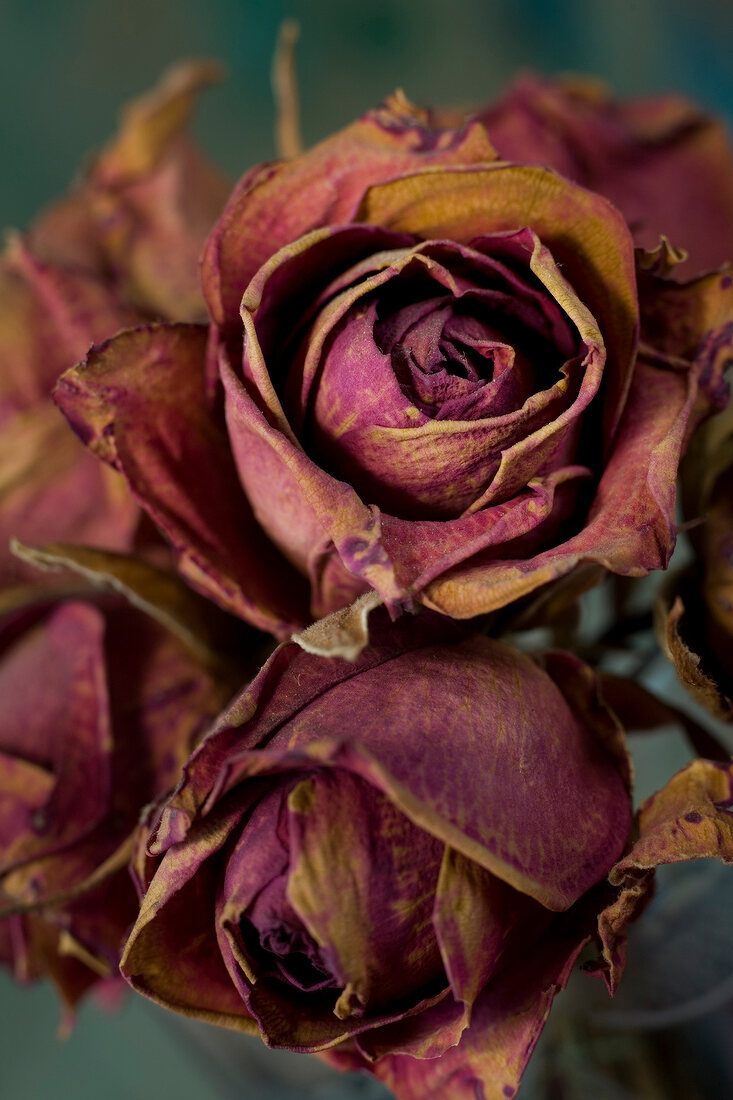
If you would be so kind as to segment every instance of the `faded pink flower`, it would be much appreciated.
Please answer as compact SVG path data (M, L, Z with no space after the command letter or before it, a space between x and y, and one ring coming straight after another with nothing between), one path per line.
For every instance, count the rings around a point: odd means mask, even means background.
M159 326L121 335L61 380L56 398L78 433L99 456L125 474L134 494L175 546L184 575L222 605L282 637L308 619L340 609L371 588L395 611L418 603L461 619L492 611L589 562L629 576L666 566L675 540L674 510L678 461L693 426L724 396L723 355L711 354L711 331L727 349L733 297L727 273L678 284L667 278L679 257L668 245L636 255L630 228L609 201L542 167L498 161L481 122L469 121L460 129L432 130L425 116L398 98L294 160L253 170L239 184L205 248L203 274L211 327ZM222 418L216 376L223 384L226 419Z

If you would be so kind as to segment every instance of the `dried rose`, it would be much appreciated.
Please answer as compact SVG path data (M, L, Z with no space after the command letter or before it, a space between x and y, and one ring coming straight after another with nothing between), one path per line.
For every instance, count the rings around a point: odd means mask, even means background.
M733 154L724 124L682 97L670 95L617 101L600 82L582 78L551 80L525 74L497 102L479 108L476 113L488 129L499 155L509 160L544 164L583 186L606 196L623 213L638 245L652 250L663 233L688 254L689 262L683 270L703 271L733 259Z
M68 1010L100 977L115 974L124 937L137 913L136 893L128 869L134 833L144 806L173 789L188 753L231 693L230 679L194 649L181 611L192 599L182 582L139 563L132 568L166 598L148 614L117 597L105 597L87 589L87 597L60 600L51 587L35 590L35 601L19 602L0 619L0 790L0 957L22 981L45 975L55 983ZM137 604L144 604L145 590L138 585Z
M227 194L224 185L203 162L182 132L198 89L215 75L211 64L181 65L152 93L128 107L119 134L91 166L79 186L32 224L26 239L13 234L0 261L0 582L18 579L8 548L12 535L31 543L72 539L122 550L130 546L138 521L138 509L123 483L85 453L48 397L60 373L84 356L91 344L153 316L197 319L206 312L198 283L198 254Z
M454 131L432 131L420 114L399 100L293 161L256 170L243 179L207 245L203 274L213 327L162 326L122 335L62 379L57 399L77 431L96 453L125 474L136 496L177 548L185 576L224 606L283 636L307 616L331 613L371 588L394 609L415 601L459 618L494 610L589 561L630 576L666 566L673 542L677 462L689 431L722 391L720 359L711 360L703 341L710 328L709 295L720 299L719 325L733 314L733 294L700 280L677 287L673 316L666 312L667 270L677 256L667 248L643 255L639 289L630 229L609 202L542 168L498 162L479 123ZM215 403L204 403L216 369L224 382L228 440ZM272 551L262 554L263 528Z
M430 1078L447 1051L481 1048L486 1065L481 1078L489 1096L494 1082L516 1084L553 999L594 928L597 909L584 900L625 849L631 815L623 732L600 700L592 672L568 654L550 655L542 665L498 642L463 632L425 614L387 629L377 613L374 644L353 664L311 656L292 644L281 647L196 750L148 845L153 858L137 863L149 886L123 958L122 971L135 988L178 1012L263 1036L268 1045L366 1059L381 1076L397 1057Z

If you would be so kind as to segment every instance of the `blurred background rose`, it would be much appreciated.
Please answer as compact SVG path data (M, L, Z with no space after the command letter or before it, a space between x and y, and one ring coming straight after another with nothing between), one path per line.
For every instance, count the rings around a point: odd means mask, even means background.
M121 103L151 86L165 67L184 56L218 56L229 67L229 81L207 93L197 115L193 133L214 162L234 179L251 163L274 156L270 63L278 22L290 15L302 24L298 56L304 136L308 143L318 140L399 86L416 102L469 103L494 97L519 68L530 67L546 73L587 72L604 79L622 96L674 90L697 98L711 111L733 119L733 4L725 0L554 0L329 0L91 0L1 0L0 18L3 64L0 68L0 148L4 153L0 185L0 226L20 228L68 186L84 156L109 138ZM176 1022L139 998L129 997L123 1010L111 1019L91 1003L82 1009L76 1031L67 1043L54 1042L59 1010L51 990L41 985L20 993L5 973L0 974L2 1093L16 1100L99 1100L152 1100L162 1095L184 1100L291 1098L308 1094L326 1100L375 1095L369 1082L348 1093L346 1082L326 1080L318 1063L297 1059L289 1068L291 1084L272 1082L277 1068L264 1048L247 1045L247 1069L232 1067L242 1060L241 1045L222 1062L205 1053L211 1031L194 1033L184 1042ZM525 1087L528 1100L543 1099L570 1066L582 1095L612 1098L670 1097L649 1076L646 1085L627 1070L631 1059L648 1066L651 1047L682 1076L686 1059L699 1067L693 1099L728 1095L733 1087L730 1065L721 1060L733 1019L718 1003L716 1017L704 1017L687 1030L684 1042L656 1032L646 1051L633 1051L642 1040L601 1033L580 1049L558 1018L559 1041L540 1050ZM643 797L685 761L680 741L648 736L640 746L638 796ZM733 874L717 865L699 903L709 911L717 891L720 922L729 921ZM721 944L719 984L731 975L730 949ZM663 690L674 679L662 662Z

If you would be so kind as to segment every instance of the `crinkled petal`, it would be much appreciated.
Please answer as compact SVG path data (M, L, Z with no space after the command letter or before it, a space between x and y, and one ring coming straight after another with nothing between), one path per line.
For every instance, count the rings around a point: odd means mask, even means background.
M547 1019L555 995L566 985L574 964L588 937L571 920L566 927L560 923L551 936L541 937L534 949L527 947L501 977L488 985L477 1001L471 1023L458 1044L436 1058L422 1059L401 1054L389 1055L368 1066L348 1054L340 1061L344 1069L367 1068L388 1086L399 1100L440 1100L448 1096L455 1100L509 1100L517 1094L522 1074ZM339 1054L335 1051L330 1060L339 1065Z
M456 617L469 617L500 607L569 572L582 562L595 562L621 575L640 576L652 569L666 568L675 542L676 472L699 394L697 371L686 366L678 370L652 364L638 358L630 395L613 451L599 483L583 530L559 545L527 558L512 560L470 560L429 584L422 598L427 605Z
M283 636L308 619L301 602L300 581L264 538L241 491L226 439L205 404L203 366L207 331L194 325L163 325L130 330L92 352L84 364L66 373L59 383L55 398L77 433L98 456L124 474L132 492L171 541L178 556L180 571L193 585L227 609L266 630Z
M246 776L325 766L347 767L380 788L411 820L517 888L555 909L564 909L605 873L626 840L630 813L623 771L597 739L607 740L610 718L601 704L577 714L565 702L566 680L584 676L583 667L563 670L559 686L526 657L495 642L477 638L443 648L412 641L410 652L396 656L390 645L368 649L353 665L321 662L295 647L278 650L250 689L233 707L187 765L184 781L164 815L158 842L179 837L198 808L218 797ZM271 704L253 711L255 697L264 691ZM554 805L552 829L548 831L544 806ZM562 783L565 798L559 805L552 792ZM342 714L351 714L353 733L344 729ZM408 623L401 628L408 641L416 625ZM406 732L398 741L391 735L397 726ZM538 712L544 714L541 735L535 719ZM297 715L293 711L293 690L299 699ZM424 746L432 746L427 767Z
M599 966L612 992L618 983L626 962L626 937L629 923L638 917L649 898L653 870L660 865L700 858L718 858L725 863L733 863L733 765L696 759L679 772L659 791L643 802L638 811L638 838L630 850L612 869L609 876L610 882L619 888L618 897L600 913L598 925L603 957Z
M4 423L0 432L0 576L4 583L17 579L23 572L11 553L11 539L17 538L30 543L43 543L52 539L77 540L121 550L129 548L139 521L139 509L122 480L83 448L58 410L46 399L34 408L13 415Z
M288 798L292 834L291 866L286 894L346 987L333 1010L340 1019L409 1006L422 985L431 977L445 984L436 940L430 931L430 916L443 846L436 838L422 832L374 788L356 776L336 771L299 783Z
M368 185L427 164L472 164L493 161L495 154L482 125L471 121L458 130L436 130L429 127L423 112L396 97L381 108L368 112L364 117L295 159L253 170L240 181L204 250L202 279L209 309L218 326L236 321L243 292L258 268L279 248L321 226L351 222Z
M571 80L550 81L531 75L520 78L498 102L478 112L502 158L547 165L579 183L608 197L624 215L640 245L653 249L661 232L667 234L689 253L688 270L705 270L733 258L733 157L724 125L681 97L662 96L616 102L598 82Z
M160 865L143 899L137 920L128 940L120 965L121 973L134 988L169 1009L230 1028L256 1034L257 1028L233 984L221 957L213 925L213 908L217 890L218 868L214 856L227 841L240 816L238 812L204 822L195 835L189 836L185 847L172 849Z
M18 757L17 782L27 771L28 789L24 802L39 784L29 782L39 769L52 773L55 780L44 803L35 806L26 821L15 820L16 835L4 835L2 868L5 872L16 863L62 849L87 835L108 811L111 783L111 733L104 651L104 621L97 609L74 602L59 607L46 622L22 638L0 663L0 677L3 706L0 715L0 746L5 754Z
M109 286L81 270L41 262L19 235L12 235L0 261L0 357L3 367L0 383L0 423L4 423L12 413L30 409L46 400L60 373L83 357L93 342L109 337L121 328L137 323L139 315L125 304Z
M633 245L626 222L604 198L575 186L554 173L541 168L500 163L488 167L455 169L430 169L370 187L359 212L359 219L397 231L414 233L423 239L446 238L464 243L484 234L529 226L562 269L561 281L573 287L596 322L608 351L607 386L604 402L604 435L609 445L614 438L631 383L638 324L638 310ZM564 306L567 295L559 286L554 295Z

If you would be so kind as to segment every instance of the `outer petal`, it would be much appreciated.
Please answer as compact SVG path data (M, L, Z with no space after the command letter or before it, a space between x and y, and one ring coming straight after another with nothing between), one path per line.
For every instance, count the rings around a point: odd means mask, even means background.
M696 760L679 772L658 792L643 803L639 811L639 837L629 853L613 869L609 877L613 883L621 883L627 873L654 868L662 864L697 858L716 857L727 863L733 861L733 766L701 760Z
M0 577L5 584L23 572L10 550L11 538L33 543L42 543L52 539L73 539L120 549L130 547L139 519L139 509L120 478L86 452L50 401L44 401L35 408L12 416L0 429Z
M385 599L395 602L409 598L405 588L396 580L393 562L382 541L379 509L365 504L348 484L334 478L309 458L292 438L272 426L252 399L244 385L224 363L222 373L226 396L227 422L234 455L254 511L275 543L302 572L310 574L313 586L312 609L314 615L324 615L351 601L370 585ZM331 572L324 568L323 560L337 555L351 575L337 574L334 585Z
M730 649L730 639L721 631L719 646L710 648L706 636L713 632L716 624L706 624L705 600L700 601L700 580L694 570L682 579L680 589L670 605L662 596L657 606L658 625L657 632L664 650L673 663L681 682L697 701L719 720L733 722L733 681L724 666ZM727 611L730 603L725 597L720 603L720 611Z
M203 282L210 312L217 325L236 323L242 294L258 268L281 247L318 227L351 222L364 192L370 184L428 164L472 164L493 161L495 154L482 125L471 121L458 130L431 130L423 113L396 95L383 107L366 114L362 119L293 160L267 165L248 173L240 182L207 243L203 261Z
M423 1060L403 1055L389 1055L367 1067L390 1088L399 1100L439 1100L449 1096L458 1100L508 1100L517 1093L521 1076L548 1016L555 994L565 986L574 964L588 937L580 921L559 922L546 937L541 937L535 950L526 948L498 978L490 982L476 1004L470 1027L464 1033L459 1044L437 1058ZM328 1059L343 1068L355 1069L365 1065L351 1055L339 1056L338 1048Z
M140 317L100 280L80 270L41 262L19 235L13 235L0 260L0 360L3 366L0 381L0 423L4 423L11 414L32 408L46 400L60 373L85 355L90 345L137 321Z
M213 925L213 910L218 882L218 867L214 856L227 841L239 818L239 809L234 814L209 820L187 839L186 846L162 862L143 900L137 921L131 933L120 964L121 971L133 987L170 1009L231 1028L256 1033L257 1029L232 981L221 957Z
M42 976L47 977L57 989L63 1005L63 1013L60 1026L61 1035L67 1034L73 1018L73 1011L80 998L100 979L100 973L96 973L78 958L60 949L64 944L63 931L42 920L32 917L15 917L1 923L8 932L9 949L7 960L13 967L15 979L22 983L32 981Z
M308 618L302 604L300 580L265 540L241 491L227 442L204 401L203 366L207 331L194 325L153 326L126 332L92 352L85 363L63 375L55 398L76 431L96 454L125 475L132 492L172 542L184 577L221 605L262 628L284 636Z
M41 570L72 573L83 578L97 591L122 594L128 601L177 637L204 666L217 669L225 667L233 651L237 653L238 677L243 674L242 661L251 635L241 623L224 614L209 601L199 596L172 570L158 567L140 558L82 546L54 543L38 548L28 547L17 542L12 546L16 556Z
M173 788L188 752L229 694L227 684L211 676L176 637L136 610L107 598L103 615L97 607L77 602L63 604L4 653L0 671L5 706L0 721L0 754L6 790L0 815L3 855L0 909L12 934L12 960L18 973L53 978L70 1005L93 983L116 972L123 939L138 909L127 866L141 809ZM17 623L3 621L11 638ZM33 687L42 680L45 690L39 694Z
M106 608L104 615L94 606L80 602L63 604L5 653L0 668L5 706L0 724L0 743L8 778L23 771L27 779L23 802L31 802L28 822L9 817L4 846L4 890L10 895L31 905L100 879L100 869L109 862L109 874L126 861L125 842L137 824L141 808L173 787L192 745L230 693L228 683L208 673L185 645L146 616L120 603ZM32 689L42 677L45 687L40 708Z
M602 875L626 839L630 812L623 770L597 741L617 737L612 719L600 704L573 711L565 701L566 682L589 675L577 662L563 668L558 685L525 656L487 639L473 638L453 646L431 646L410 636L417 623L391 628L411 650L396 654L393 640L369 650L352 666L315 659L293 647L279 650L245 695L237 700L187 766L184 782L165 812L157 844L165 846L185 833L187 819L247 776L313 768L315 763L352 769L384 792L407 817L515 887L554 909L566 908ZM344 729L343 713L360 716L351 733ZM552 830L548 832L544 806L554 804ZM560 806L552 793L561 781L565 795ZM398 741L393 735L395 725L405 732ZM535 716L541 711L544 723L540 731ZM262 695L270 701L254 709Z
M448 572L428 585L422 602L445 613L467 618L500 607L569 572L582 562L595 562L621 575L638 576L667 565L675 540L676 471L699 393L697 370L658 367L638 358L627 406L611 456L598 485L588 518L580 532L559 545L528 558L478 558Z
M733 404L729 404L725 410L707 422L695 435L682 467L682 491L685 514L691 519L704 519L690 534L697 557L697 563L664 591L661 608L666 620L662 625L667 653L673 661L683 683L716 717L733 720L733 502Z
M545 164L581 184L608 197L623 213L639 244L652 248L663 231L689 254L688 270L705 270L733 258L733 157L724 126L688 101L670 96L615 102L603 87L594 82L552 81L530 76L520 79L498 103L481 110L479 116L486 125L500 155L511 160Z
M721 346L714 351L726 352L731 359L733 340L733 268L729 265L719 271L715 271L680 284L645 272L640 272L639 289L642 316L641 339L649 346L667 356L674 356L692 361L701 354L714 361L713 349L705 346L712 338Z

